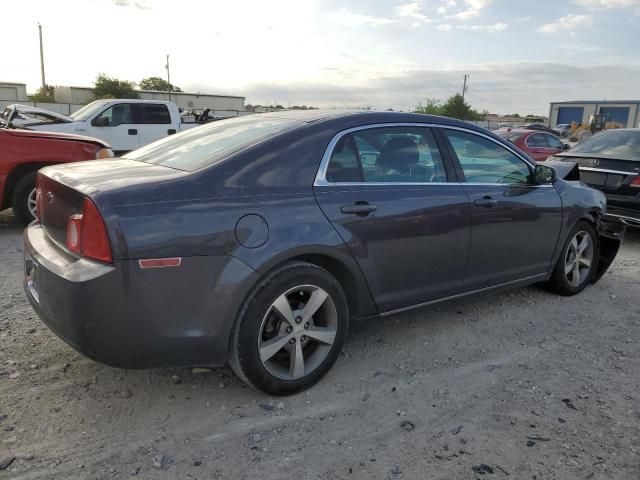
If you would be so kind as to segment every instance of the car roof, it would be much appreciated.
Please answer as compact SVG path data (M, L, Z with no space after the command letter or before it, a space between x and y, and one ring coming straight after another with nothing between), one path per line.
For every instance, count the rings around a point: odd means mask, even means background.
M372 123L428 123L463 127L463 128L485 132L487 130L479 127L472 123L447 117L416 113L380 111L336 110L316 109L318 110L284 110L276 112L262 113L255 114L256 116L294 120L306 123L314 123L339 119L344 119L365 120Z

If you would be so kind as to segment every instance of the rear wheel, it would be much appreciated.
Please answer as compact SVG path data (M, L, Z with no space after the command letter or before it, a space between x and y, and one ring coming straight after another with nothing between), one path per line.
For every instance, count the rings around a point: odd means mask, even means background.
M36 215L36 172L31 172L18 181L14 189L12 197L12 208L17 219L25 226L33 221Z
M309 387L325 375L337 358L343 345L348 327L348 307L345 295L338 281L325 270L314 265L300 262L287 264L273 272L253 290L241 312L234 333L230 350L230 364L239 377L249 384L269 394L280 395L292 394Z
M581 221L576 226L568 238L555 267L552 277L548 283L551 290L562 295L574 295L581 292L591 281L597 269L599 246L597 242L598 237L594 229L589 223Z

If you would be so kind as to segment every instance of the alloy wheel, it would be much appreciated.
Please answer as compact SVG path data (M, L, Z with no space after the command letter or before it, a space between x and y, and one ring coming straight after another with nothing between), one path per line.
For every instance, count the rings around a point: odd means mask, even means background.
M338 324L338 316L335 304L328 293L320 287L309 285L301 285L288 290L276 298L268 310L259 329L258 350L262 364L269 373L283 380L296 380L309 374L319 367L327 357L335 340Z
M37 206L36 197L36 190L34 187L34 189L30 191L28 196L27 199L27 207L29 211L29 212L35 219L36 215L36 204Z
M565 275L568 282L572 287L579 287L588 277L590 273L594 254L594 245L591 235L585 231L579 231L574 236L567 250L565 260Z

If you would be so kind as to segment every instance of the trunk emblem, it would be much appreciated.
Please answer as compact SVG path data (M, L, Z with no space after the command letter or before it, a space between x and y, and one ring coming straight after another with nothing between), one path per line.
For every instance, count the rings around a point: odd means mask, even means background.
M597 159L592 159L591 162L592 166L597 167L600 163L601 162Z
M47 192L46 196L49 204L52 204L54 200L54 196L52 192Z

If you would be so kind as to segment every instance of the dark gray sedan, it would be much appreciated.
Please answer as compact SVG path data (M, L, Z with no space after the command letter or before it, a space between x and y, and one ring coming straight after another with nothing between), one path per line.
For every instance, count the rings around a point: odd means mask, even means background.
M341 351L350 319L382 316L478 292L542 282L561 295L574 295L602 276L616 254L621 240L603 223L605 196L577 181L577 167L564 163L556 169L537 164L509 143L474 125L439 117L398 113L314 111L255 115L216 122L161 140L113 161L95 161L45 168L39 172L37 190L38 220L25 230L25 288L31 303L44 322L66 342L93 359L118 367L219 366L228 362L244 381L270 394L290 394L314 384L329 370Z

